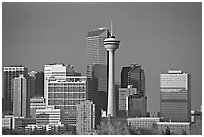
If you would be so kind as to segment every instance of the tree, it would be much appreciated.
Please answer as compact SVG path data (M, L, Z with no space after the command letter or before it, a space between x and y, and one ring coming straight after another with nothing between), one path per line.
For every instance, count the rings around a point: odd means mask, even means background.
M164 134L167 135L171 135L169 127L167 126Z
M202 135L202 118L197 118L199 119L196 119L195 123L191 125L191 127L190 134L193 135Z
M117 121L111 122L109 119L108 122L104 123L103 121L100 126L97 127L98 130L97 131L98 134L101 135L129 135L129 131L128 130L127 125L122 124L120 121L115 122Z

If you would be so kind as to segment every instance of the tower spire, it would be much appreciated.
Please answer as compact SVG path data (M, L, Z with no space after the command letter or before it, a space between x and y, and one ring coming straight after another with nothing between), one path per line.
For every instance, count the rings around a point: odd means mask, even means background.
M112 18L111 20L111 31L110 29L111 33L110 31L111 36L113 36L113 32L112 28L113 30L112 25Z

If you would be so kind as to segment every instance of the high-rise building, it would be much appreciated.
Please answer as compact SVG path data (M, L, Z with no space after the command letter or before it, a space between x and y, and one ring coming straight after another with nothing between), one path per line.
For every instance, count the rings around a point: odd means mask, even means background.
M49 64L44 66L44 97L46 100L46 105L48 105L48 82L52 76L53 77L58 78L60 80L65 80L66 82L66 76L79 76L82 74L75 72L73 68L75 68L71 65L67 65L60 63L55 63L53 64Z
M93 66L94 64L98 64L107 65L107 52L104 46L104 41L108 36L109 38L109 33L108 29L104 28L99 28L96 30L88 32L86 47L86 58L87 74L87 78L93 78L92 73L93 75ZM107 70L106 71L107 73Z
M30 94L31 98L34 97L43 97L44 95L44 72L40 72L32 71L27 74L29 75L28 82L28 87L30 91Z
M119 115L122 116L126 116L126 101L127 103L126 98L130 95L137 94L137 90L135 87L134 89L132 85L128 85L128 87L126 88L119 88L119 102L116 103L119 105Z
M167 121L168 120L175 122L190 122L191 110L191 100L190 79L190 75L186 73L184 73L180 70L169 70L167 74L160 74L160 100L161 98L160 107L161 117L165 117L163 118Z
M110 34L109 35L109 30L106 28L97 28L99 29L88 32L86 43L86 57L87 75L87 79L88 87L87 85L88 95L88 99L92 101L96 106L95 105L96 111L96 120L95 118L96 125L100 123L101 112L102 108L103 110L107 110L107 94L108 88L107 86L108 82L107 78L108 72L107 67L108 69L108 56L107 51L104 46L104 41Z
M134 95L128 95L130 96L126 97L126 102L127 100L126 105L127 117L147 117L147 97L143 97L143 96L136 94L132 94Z
M28 74L28 69L21 65L19 66L8 66L3 68L4 75L3 78L3 90L2 95L4 103L3 101L3 103L4 107L3 105L3 110L5 113L12 114L13 108L13 80L15 77L19 77L20 74L24 74L23 75L26 79ZM6 111L8 112L5 112Z
M32 97L34 98L30 98L30 115L32 118L36 118L36 109L45 109L45 107L46 109L45 98L41 97Z
M121 88L127 88L128 85L133 85L133 88L137 88L138 94L143 95L141 96L145 96L145 76L144 71L140 65L136 64L131 64L130 66L124 67L122 68L121 73Z
M86 84L87 86L87 80L86 76L68 76L63 78L65 78L63 81L61 78L51 77L48 81L47 85L48 89L48 105L54 105L56 109L75 109L76 111L76 105L80 103L81 101L85 101L87 98L87 90Z
M86 100L87 101L79 102L81 103L77 105L77 133L81 135L89 135L87 134L95 129L95 105L92 101Z
M19 77L15 77L13 81L13 93L14 91L13 96L13 115L16 117L29 117L30 112L28 111L30 110L29 105L30 105L29 103L30 95L28 91L27 90L27 81L25 77L23 77L23 73L22 75L19 75Z

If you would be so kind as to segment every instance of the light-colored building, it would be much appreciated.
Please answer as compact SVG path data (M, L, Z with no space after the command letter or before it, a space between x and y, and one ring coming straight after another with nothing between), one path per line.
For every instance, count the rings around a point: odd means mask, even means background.
M59 131L63 130L64 126L64 124L55 124L57 125L49 124L44 125L42 124L29 124L31 125L28 125L25 127L25 131L28 133L35 130L43 130L48 131L55 130L55 134L57 132L61 132Z
M137 89L132 87L132 85L128 85L128 88L119 88L119 111L124 110L125 112L126 108L126 101L127 103L126 98L127 97L130 95L137 94Z
M136 128L151 128L155 123L160 121L160 118L158 117L151 118L149 117L142 117L138 118L127 118L127 121L128 125Z
M54 106L48 106L44 109L36 109L36 124L43 125L56 125L61 124L63 120L62 121L61 115L62 117L63 113L62 115L63 111L59 109L54 109Z
M28 117L30 112L28 111L30 110L29 106L28 102L29 104L29 98L30 96L28 91L27 90L27 82L26 78L23 75L19 75L19 77L14 78L13 83L13 92L14 90L13 97L13 113L14 117Z
M48 84L48 105L52 105L55 106L56 109L75 109L76 111L76 105L80 103L81 101L85 101L87 97L86 87L87 83L87 81L86 76L68 76L63 80L59 79L54 77L50 78L47 84Z
M46 98L40 97L34 97L30 99L30 115L32 118L36 118L36 109L45 109L46 108L45 99Z
M12 129L12 117L3 117L2 120L2 128Z
M87 100L83 102L82 102L78 105L77 106L77 123L76 130L77 128L77 133L81 135L87 135L90 133L88 132L94 131L95 127L95 105L92 101Z
M19 66L8 66L3 68L3 78L4 82L2 95L3 101L3 106L2 104L3 111L5 111L9 114L14 114L12 113L13 111L13 92L14 94L13 89L13 80L15 77L19 77L20 74L23 74L24 77L27 77L28 73L28 69L21 65Z
M170 129L170 133L173 134L178 134L176 135L180 134L185 131L188 135L190 131L190 123L188 122L157 122L156 124L159 131L161 132L163 131L164 133L167 127Z
M44 66L44 97L46 100L46 105L48 105L48 82L52 76L53 77L58 78L60 80L66 80L66 76L80 76L81 74L74 71L74 67L71 65L66 65L62 63L52 63L54 64L49 64Z
M165 117L164 118L166 121L170 120L176 122L190 122L191 108L191 102L190 79L190 75L182 72L181 70L169 70L167 74L161 74L160 77L160 97L161 101L160 106L161 117Z

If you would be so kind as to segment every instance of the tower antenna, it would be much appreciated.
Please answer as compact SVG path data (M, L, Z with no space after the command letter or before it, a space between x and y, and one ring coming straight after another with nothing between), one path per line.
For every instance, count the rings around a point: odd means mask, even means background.
M111 21L111 31L110 29L111 33L110 31L111 35L112 36L113 36L113 32L112 23L112 18Z

